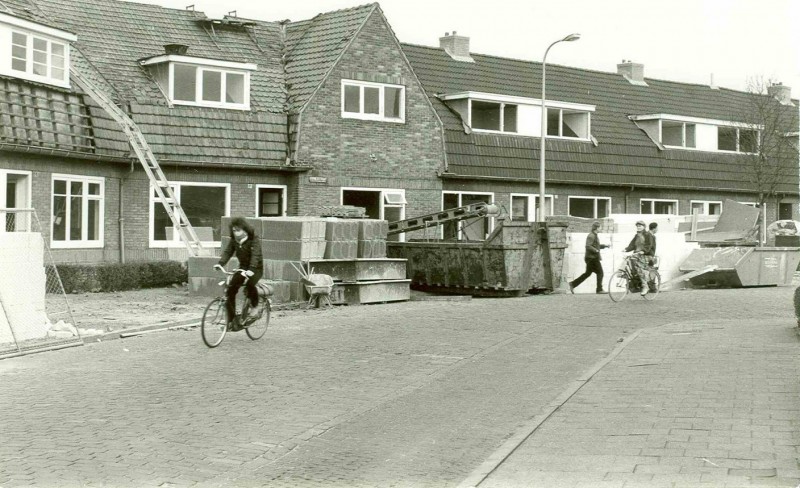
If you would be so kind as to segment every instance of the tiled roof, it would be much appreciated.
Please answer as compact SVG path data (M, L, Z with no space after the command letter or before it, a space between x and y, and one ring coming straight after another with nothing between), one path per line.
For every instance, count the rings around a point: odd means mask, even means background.
M287 51L286 74L290 93L289 110L293 113L301 109L324 79L327 74L368 17L378 7L377 3L320 14L308 21L293 23L288 26L286 41Z
M687 188L709 187L742 190L751 189L743 162L746 156L687 150L662 150L627 116L662 113L721 120L735 120L734 109L746 103L749 93L660 80L646 79L648 86L633 85L616 73L608 73L547 64L547 99L596 106L591 118L591 131L598 143L562 140L547 140L547 169L549 181L562 182L636 185ZM403 49L444 123L449 173L461 176L538 180L539 137L468 133L460 117L440 100L436 95L469 91L482 92L539 99L541 95L541 64L537 63L473 54L474 63L456 62L443 49L403 44ZM783 191L797 193L797 188L788 177ZM791 171L797 176L796 163Z
M63 29L76 33L74 64L126 107L130 105L131 114L161 160L223 163L277 167L284 163L286 156L286 128L284 75L281 59L280 29L277 24L262 23L248 27L215 25L213 31L203 13L113 0L26 0L37 4L31 9L40 21L58 25ZM190 46L187 55L228 61L256 63L259 69L251 74L251 111L204 108L168 107L166 99L147 71L139 65L138 60L164 53L164 44L184 44ZM100 110L92 110L93 116L104 118ZM242 139L258 138L258 144ZM115 127L111 124L103 128L113 131Z

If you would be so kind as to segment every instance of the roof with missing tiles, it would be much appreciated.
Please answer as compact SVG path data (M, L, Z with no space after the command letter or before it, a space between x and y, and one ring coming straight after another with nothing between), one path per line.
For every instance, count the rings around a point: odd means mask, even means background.
M662 150L628 116L646 114L669 114L710 119L741 121L732 108L747 105L750 94L727 89L650 79L646 79L647 86L635 86L618 74L552 65L547 65L547 99L596 106L591 116L591 133L598 143L560 139L547 141L547 178L552 182L697 188L701 187L738 190L752 189L743 155L686 150ZM439 95L471 91L540 99L541 95L541 64L498 57L471 54L474 63L460 62L451 58L443 49L405 44L403 49L444 123L449 174L465 177L492 177L537 180L539 168L539 137L481 133L468 130L458 114L440 99ZM780 190L797 194L797 164L790 168L793 178L788 178Z

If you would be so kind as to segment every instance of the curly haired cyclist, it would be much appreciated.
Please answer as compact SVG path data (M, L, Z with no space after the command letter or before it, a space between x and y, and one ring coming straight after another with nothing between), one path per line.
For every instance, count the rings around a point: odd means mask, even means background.
M263 273L263 264L260 238L254 234L254 229L241 217L236 217L230 221L230 231L231 239L224 251L218 263L213 268L221 270L234 254L239 262L240 272L233 275L227 289L226 301L227 321L232 324L233 330L238 330L242 325L235 322L236 301L236 295L244 282L245 292L253 310L257 307L259 298L256 286Z

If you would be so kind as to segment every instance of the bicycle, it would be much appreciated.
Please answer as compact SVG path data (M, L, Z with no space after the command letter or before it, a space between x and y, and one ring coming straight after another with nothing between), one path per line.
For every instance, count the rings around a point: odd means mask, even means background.
M635 293L641 291L642 287L639 277L632 262L633 255L627 255L625 259L623 266L612 274L608 283L608 293L611 300L615 302L619 302L625 298L629 292ZM648 288L648 293L643 296L646 300L653 300L658 294L660 290L661 280L656 257L656 264L652 266L648 264L647 271L649 273Z
M244 296L241 313L236 316L233 322L228 323L226 310L227 298L227 290L233 275L242 270L238 269L231 272L225 271L223 267L222 272L227 275L225 280L218 282L222 289L222 294L211 301L204 310L201 322L201 335L204 342L209 348L217 347L229 331L234 332L243 330L251 340L259 340L265 333L269 324L271 312L271 306L269 298L271 292L267 284L260 280L257 286L259 294L259 303L256 308L257 313L251 316L250 300ZM241 328L234 327L241 324Z

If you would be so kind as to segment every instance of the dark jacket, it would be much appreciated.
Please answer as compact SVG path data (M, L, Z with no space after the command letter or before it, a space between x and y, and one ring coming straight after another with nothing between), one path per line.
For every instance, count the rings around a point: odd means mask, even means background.
M256 272L262 269L263 264L261 243L259 237L248 233L247 239L241 244L232 236L219 261L220 265L224 266L234 254L239 261L239 268Z
M637 251L643 251L644 255L649 255L650 249L649 245L650 243L647 237L648 231L642 232L637 232L629 244L625 249L626 252Z
M655 256L656 252L656 236L649 231L645 231L645 236L647 249L644 255L651 256Z
M599 243L599 239L597 234L595 231L591 231L588 235L586 239L585 250L585 261L594 260L601 260L600 250L608 246L606 246Z

